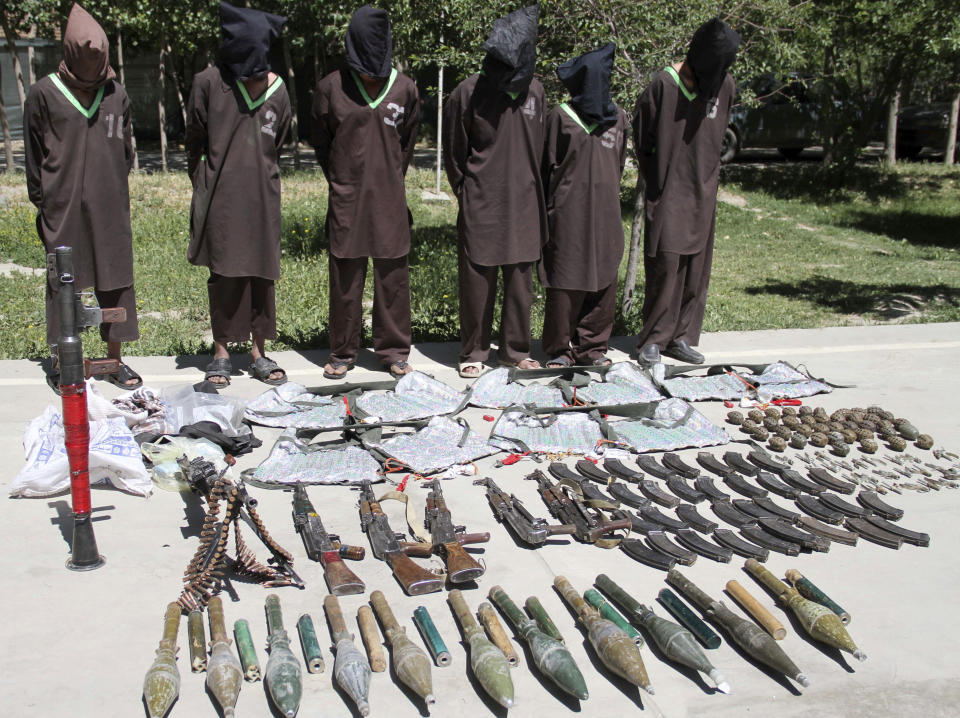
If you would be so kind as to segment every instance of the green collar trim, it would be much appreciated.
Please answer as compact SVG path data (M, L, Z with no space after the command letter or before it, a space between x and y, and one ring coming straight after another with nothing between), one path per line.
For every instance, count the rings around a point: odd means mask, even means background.
M390 90L395 81L398 74L396 69L392 67L390 76L382 88L376 99L370 97L362 81L357 73L351 70L351 74L364 100L372 110L377 108L380 103Z
M672 66L668 66L664 69L673 78L684 95L691 102L697 98L696 93L691 93L687 88L684 82L682 81L677 72Z
M598 122L587 126L572 108L567 103L563 103L559 106L588 134L592 134L598 125Z
M249 110L254 110L264 103L273 94L277 91L282 84L282 79L278 76L275 80L261 95L258 99L252 100L243 82L237 79L237 85L242 96Z
M51 73L49 76L55 85L75 108L89 120L96 113L103 98L105 86L101 86L98 90L93 102L89 108L85 108L55 73Z

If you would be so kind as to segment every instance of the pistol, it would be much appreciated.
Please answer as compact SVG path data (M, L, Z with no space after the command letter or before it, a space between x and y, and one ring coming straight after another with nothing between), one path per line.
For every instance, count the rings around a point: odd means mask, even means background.
M430 557L433 552L433 546L427 543L407 542L402 541L403 535L394 532L374 495L370 481L362 481L361 486L360 513L362 530L367 533L375 558L388 562L395 577L409 595L418 595L443 590L443 579L413 562L409 556Z
M360 546L342 545L338 536L328 534L323 525L320 518L308 496L305 486L298 480L294 489L292 516L295 528L300 535L309 558L322 564L324 571L324 577L331 593L338 596L363 593L365 589L364 583L344 564L343 559L362 560L365 555L365 549Z

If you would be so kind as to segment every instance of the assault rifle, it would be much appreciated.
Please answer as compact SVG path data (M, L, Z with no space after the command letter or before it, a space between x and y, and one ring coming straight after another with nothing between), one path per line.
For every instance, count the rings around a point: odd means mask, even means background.
M507 495L491 478L483 478L474 481L474 485L482 485L486 487L488 500L498 520L509 525L520 539L529 545L538 546L543 544L550 536L564 534L575 534L576 526L569 524L549 525L546 519L535 517L525 508L520 500L515 495Z
M339 536L328 534L308 495L303 483L298 481L295 485L293 500L293 520L295 528L300 535L309 558L322 564L327 585L331 594L339 596L363 593L365 589L364 583L344 564L343 559L362 560L365 555L365 549L360 546L341 545Z
M362 530L367 533L375 557L388 563L399 583L409 595L417 595L439 591L443 588L443 580L435 574L417 565L410 559L411 555L429 557L433 552L432 545L425 543L411 543L401 541L403 534L397 534L391 529L388 519L376 499L369 481L362 481L361 486L360 513Z
M559 485L553 483L541 470L537 470L527 476L526 480L537 480L538 490L552 516L565 523L572 524L575 528L573 535L577 540L587 543L595 543L603 536L622 529L629 530L631 526L630 518L621 518L609 521L596 509L590 510L574 493L573 497Z
M433 551L444 559L449 579L452 583L461 583L473 580L484 574L485 567L463 549L463 544L487 542L491 536L487 532L469 534L465 533L465 527L454 525L443 495L439 479L435 479L428 484L430 491L426 499L425 526L431 535Z

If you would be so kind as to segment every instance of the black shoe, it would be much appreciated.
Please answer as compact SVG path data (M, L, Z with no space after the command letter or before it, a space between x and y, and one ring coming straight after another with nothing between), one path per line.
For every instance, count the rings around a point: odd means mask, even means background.
M705 360L704 356L690 347L685 340L673 340L663 351L664 355L685 363L696 364L703 364Z
M648 365L662 362L661 361L660 350L657 344L647 344L640 349L639 356L639 363Z

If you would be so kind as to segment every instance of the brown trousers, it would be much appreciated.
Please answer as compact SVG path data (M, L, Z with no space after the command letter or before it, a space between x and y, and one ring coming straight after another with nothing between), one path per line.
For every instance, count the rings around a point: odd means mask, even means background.
M408 255L397 258L385 259L373 258L374 295L372 313L372 336L374 352L385 366L408 359L411 343L411 320ZM354 363L358 356L362 332L363 295L369 258L337 258L331 254L329 258L329 315L331 360Z
M125 308L127 320L117 323L104 323L100 325L100 335L104 342L128 342L137 340L139 336L138 321L134 286L113 290L94 290L100 308ZM47 340L52 352L58 343L59 331L59 303L57 287L48 281L46 285L45 310L46 316Z
M638 337L638 349L649 344L655 344L663 350L671 341L681 339L695 347L699 342L706 302L712 262L713 244L712 238L702 252L690 255L684 255L662 251L653 256L644 255L645 293L642 314L643 325Z
M229 277L212 273L207 282L212 332L214 340L219 343L238 343L247 341L253 337L275 340L277 336L274 280L257 277Z
M542 336L543 350L549 359L563 357L576 364L589 365L601 360L606 354L614 323L617 289L617 283L613 282L607 287L596 292L547 288L544 322Z
M530 310L533 298L532 278L534 264L530 262L509 265L491 266L478 265L468 259L461 244L459 252L459 311L461 334L460 362L485 362L489 355L498 276L502 271L504 288L500 320L500 337L498 355L502 362L517 363L530 355Z

